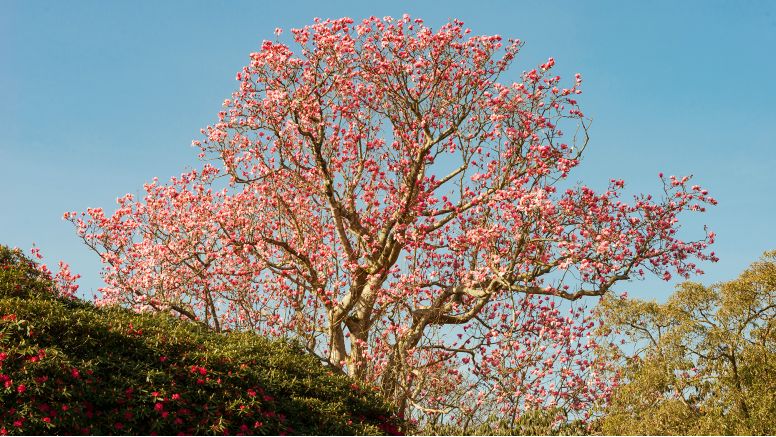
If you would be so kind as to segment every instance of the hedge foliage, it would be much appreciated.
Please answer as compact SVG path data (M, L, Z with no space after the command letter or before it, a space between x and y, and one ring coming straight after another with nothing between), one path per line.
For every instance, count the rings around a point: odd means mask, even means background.
M206 434L397 434L403 424L373 392L328 369L293 343L274 341L249 333L216 334L201 327L160 314L136 314L119 307L97 308L90 303L54 297L50 281L37 271L34 263L17 251L0 246L0 434L143 434L147 435Z

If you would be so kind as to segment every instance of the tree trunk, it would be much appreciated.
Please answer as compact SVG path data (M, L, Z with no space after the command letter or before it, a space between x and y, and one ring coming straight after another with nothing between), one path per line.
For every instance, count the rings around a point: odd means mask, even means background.
M341 324L331 324L329 328L329 343L330 341L329 362L335 366L340 366L342 362L346 361L347 356L344 333Z

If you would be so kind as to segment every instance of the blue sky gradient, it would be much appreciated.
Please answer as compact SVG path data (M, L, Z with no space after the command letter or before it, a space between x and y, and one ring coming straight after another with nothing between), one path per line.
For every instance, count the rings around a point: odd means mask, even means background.
M332 18L412 14L437 27L451 18L461 18L476 34L497 34L526 41L512 76L502 80L517 80L519 71L533 68L551 56L558 62L555 71L571 81L575 72L583 73L582 110L593 120L586 157L570 178L601 190L612 177L625 179L629 193L661 191L657 173L691 175L720 201L708 214L687 217L683 230L686 237L700 237L705 223L719 235L715 250L722 261L706 267L707 275L694 279L707 283L731 279L764 251L776 249L776 93L776 1L725 1L489 2L485 1L407 2L320 1L302 2L210 2L0 1L0 243L28 249L35 241L52 265L63 258L81 275L82 296L101 286L99 260L77 237L71 225L61 219L62 212L99 206L112 210L118 195L141 192L143 183L158 175L161 181L199 164L190 140L199 138L199 129L213 122L222 102L236 86L234 76L264 39L274 39L274 27L288 29L312 23L313 17ZM621 286L637 296L664 299L675 285L653 279Z

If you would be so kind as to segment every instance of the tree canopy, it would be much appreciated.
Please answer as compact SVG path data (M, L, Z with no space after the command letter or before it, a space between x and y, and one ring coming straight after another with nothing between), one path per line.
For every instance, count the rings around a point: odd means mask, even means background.
M696 260L716 259L706 246L715 239L711 231L698 240L685 240L677 233L679 217L686 211L700 211L716 201L686 177L661 177L664 196L639 195L629 202L621 199L624 182L615 179L604 193L565 182L588 142L587 122L577 102L582 80L580 74L566 86L554 72L554 58L505 82L522 42L473 34L457 19L433 30L421 20L406 17L323 20L292 32L293 44L266 40L237 75L238 89L196 143L206 164L166 183L147 183L144 197L121 196L116 212L107 215L101 207L65 214L105 264L104 302L169 312L215 329L252 330L274 336L296 337L323 360L374 386L409 414L464 423L493 414L516 418L525 410L547 405L570 415L607 396L610 387L591 358L595 343L587 335L592 325L583 305L561 303L606 294L616 283L652 272L664 278L698 272Z
M619 356L628 358L623 373L623 385L616 390L602 420L603 432L607 434L677 435L682 434L740 434L767 435L776 433L776 252L768 252L760 261L753 264L736 279L708 287L690 282L682 284L665 304L616 298L605 299L603 309L607 325L628 336L628 346L636 345L635 351L619 350Z

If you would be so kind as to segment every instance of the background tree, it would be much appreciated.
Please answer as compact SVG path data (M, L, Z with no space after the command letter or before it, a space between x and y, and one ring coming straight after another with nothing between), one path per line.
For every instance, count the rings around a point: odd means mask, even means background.
M620 201L621 180L602 193L564 182L587 144L586 122L576 102L582 77L564 88L552 71L554 59L522 74L521 82L500 82L522 44L495 36L472 36L459 20L435 30L405 15L402 19L326 20L291 32L297 48L266 40L237 77L239 87L198 145L207 164L164 185L152 182L141 200L129 195L119 199L119 209L107 217L101 208L66 214L89 246L99 253L105 265L104 302L171 312L217 329L249 329L275 336L295 336L324 361L376 386L405 412L467 423L494 411L515 421L522 410L550 406L571 415L608 393L591 354L596 345L586 336L592 326L583 305L558 303L607 293L617 282L653 272L665 278L697 272L694 259L715 259L705 251L714 234L690 243L677 238L678 215L716 201L698 186L688 186L688 178L663 178L665 197L637 196L631 204ZM563 129L575 134L564 142Z
M607 325L626 334L636 346L636 351L619 351L627 359L622 386L616 390L602 420L604 434L676 435L681 434L742 434L765 435L776 433L776 252L770 252L744 272L736 280L707 287L694 283L683 283L666 304L614 298L604 299L603 309Z

